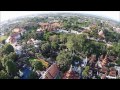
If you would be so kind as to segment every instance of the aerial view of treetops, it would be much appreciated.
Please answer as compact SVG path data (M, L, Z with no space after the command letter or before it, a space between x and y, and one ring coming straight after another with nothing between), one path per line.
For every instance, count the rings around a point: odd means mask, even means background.
M0 24L0 79L120 79L120 22L119 22L106 18L89 15L74 13L63 13L59 14L39 14L34 16L30 16L20 17L13 20L9 20Z

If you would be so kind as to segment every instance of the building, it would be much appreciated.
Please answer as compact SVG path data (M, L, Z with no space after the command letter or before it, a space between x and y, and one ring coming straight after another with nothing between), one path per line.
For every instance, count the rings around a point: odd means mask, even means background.
M57 33L69 33L69 31L61 29L56 30L58 31L54 31Z
M6 43L8 43L13 44L17 42L17 39L18 41L21 37L21 35L23 35L26 30L25 30L21 28L16 28L12 30L12 34L6 39Z
M82 66L85 67L86 67L88 60L87 56L86 58L83 59L83 63Z
M60 72L58 67L56 63L53 63L42 75L40 78L41 79L56 79L60 78Z
M115 68L118 72L118 77L120 77L120 67L119 66L115 66Z
M28 43L26 44L34 45L34 47L38 48L40 43L41 43L41 40L36 40L32 38L26 42Z
M116 28L116 32L120 33L120 28Z
M26 32L26 30L22 28L16 28L11 31L14 33L18 33L22 35Z
M71 33L76 34L81 34L79 31L71 30Z
M13 44L17 42L17 40L19 40L21 36L20 35L19 33L13 33L13 34L9 36L6 40L6 44L7 43Z
M104 67L108 62L108 56L106 54L105 58L102 54L99 60L99 65L100 67ZM101 65L100 66L100 64L101 64Z
M47 23L49 22L45 23L41 23L39 24L41 28L43 31L46 30L50 31L59 29L61 26L61 24L57 22Z
M108 76L105 76L109 79L116 79L117 77L116 78L117 74L117 70L115 68L111 67L109 72Z
M105 36L103 30L102 30L98 32L98 34L101 38L105 38Z
M21 55L22 53L22 46L20 45L15 45L13 46L15 51L15 52L17 55Z
M80 75L76 72L74 70L72 65L71 65L69 70L65 73L64 74L62 78L63 79L80 79Z
M44 30L41 28L40 28L35 31L38 33L42 33Z
M107 74L108 72L108 68L106 67L102 67L100 70L101 73L103 74Z
M106 74L102 74L101 79L106 79L107 74L106 76Z

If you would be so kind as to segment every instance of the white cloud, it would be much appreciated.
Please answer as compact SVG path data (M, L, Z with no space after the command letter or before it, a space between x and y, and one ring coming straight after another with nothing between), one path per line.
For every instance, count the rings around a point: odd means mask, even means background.
M4 20L12 19L18 17L32 14L45 13L66 13L64 12L70 13L74 12L75 13L82 13L95 15L102 16L113 19L119 21L120 21L120 11L2 11L0 12L1 14L1 18L0 16L1 21L6 21Z

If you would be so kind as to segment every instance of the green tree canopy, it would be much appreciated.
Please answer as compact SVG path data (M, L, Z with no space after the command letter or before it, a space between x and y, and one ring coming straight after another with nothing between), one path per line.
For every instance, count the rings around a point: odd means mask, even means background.
M54 42L51 42L51 48L54 50L58 50L59 46L58 43Z
M38 79L40 78L36 75L38 74L32 71L31 72L28 78L29 79Z
M47 43L42 44L41 49L43 53L46 53L50 52L51 46L49 45L51 44L47 42Z
M43 70L43 66L44 67L42 63L38 61L35 61L33 65L34 70Z
M0 79L9 79L9 76L5 71L1 70L0 73Z
M49 41L54 42L58 42L59 40L58 35L53 35L49 37Z
M13 46L9 44L5 44L3 48L1 48L0 53L5 54L11 54L9 53L14 52L14 50Z
M6 69L7 73L9 73L11 75L15 75L16 74L18 69L17 68L16 64L12 61L7 61L6 64Z
M90 68L89 66L86 66L82 73L82 74L84 77L88 77L88 73Z
M69 52L61 51L56 58L57 62L57 63L61 69L61 70L67 68L69 68L70 65L72 61L72 56L71 52ZM64 71L65 70L63 70L63 71Z

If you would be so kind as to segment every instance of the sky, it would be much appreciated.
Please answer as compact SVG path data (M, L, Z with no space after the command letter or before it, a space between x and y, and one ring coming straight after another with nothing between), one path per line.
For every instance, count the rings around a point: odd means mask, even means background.
M4 21L11 19L17 18L17 17L29 15L34 14L40 14L55 13L79 13L88 14L100 16L105 17L118 21L120 21L120 11L0 11L0 20L1 22Z

